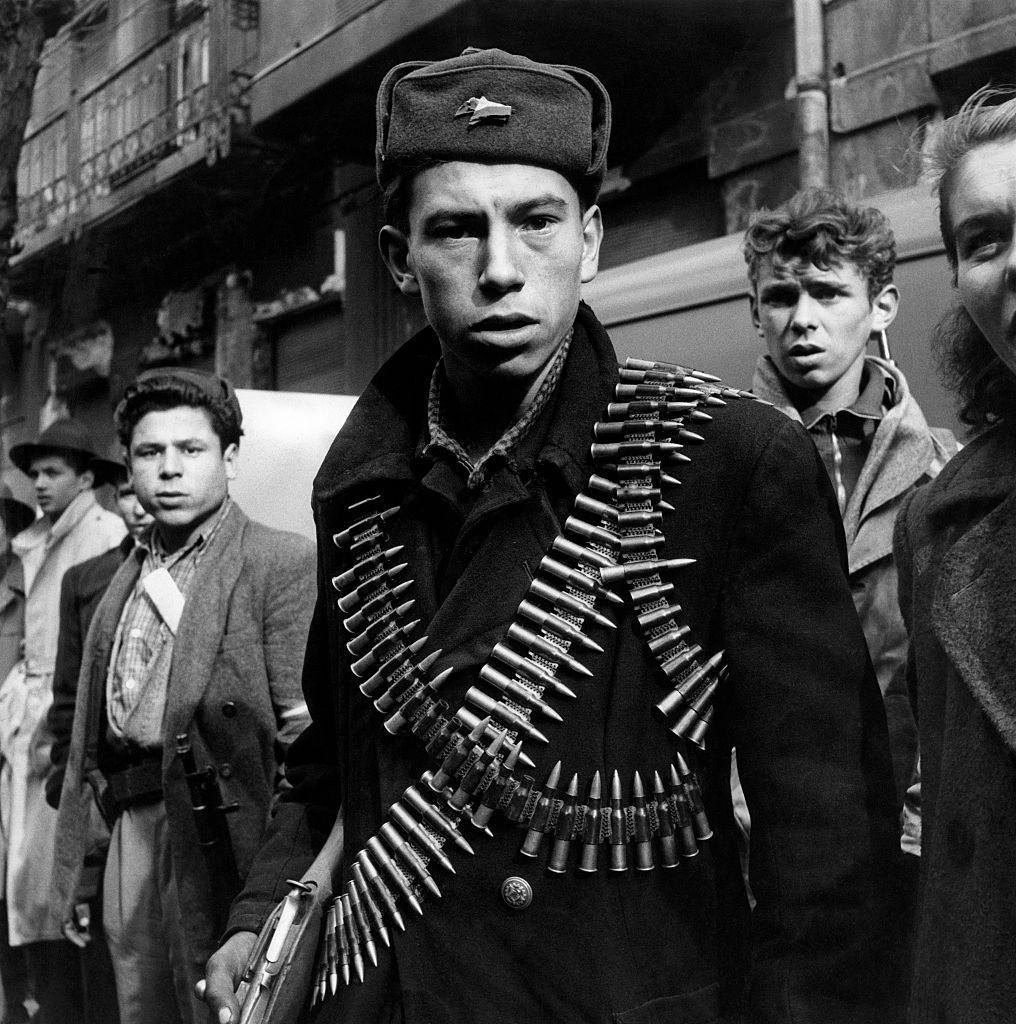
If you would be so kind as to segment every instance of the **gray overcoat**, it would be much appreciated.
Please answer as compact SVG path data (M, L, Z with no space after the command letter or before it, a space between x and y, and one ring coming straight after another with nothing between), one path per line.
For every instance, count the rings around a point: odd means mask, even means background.
M921 883L911 1012L913 1024L998 1024L1012 1021L1016 997L1016 697L1016 437L1011 428L997 427L970 444L947 465L935 482L914 492L901 512L895 531L901 606L911 637L910 682L917 706L923 777L923 829Z
M242 879L248 868L268 819L284 747L306 720L300 681L305 644L315 596L315 550L308 538L267 528L250 520L234 504L199 563L175 641L164 724L163 780L174 871L192 970L203 967L217 940L208 875L196 834L188 788L175 749L175 736L189 733L198 767L214 765L225 804L236 800L240 808L228 816L233 852ZM96 611L84 647L73 730L59 813L54 897L70 910L87 845L94 803L86 775L91 768L86 734L89 718L105 731L104 699L107 670L118 620L140 572L140 558L130 556L117 572ZM89 714L95 702L100 703L101 715Z

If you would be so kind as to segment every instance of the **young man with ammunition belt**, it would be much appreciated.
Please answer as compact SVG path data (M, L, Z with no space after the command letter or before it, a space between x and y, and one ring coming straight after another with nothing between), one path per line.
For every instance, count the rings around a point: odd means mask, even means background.
M491 50L393 68L378 92L377 172L387 205L381 252L398 288L421 299L430 324L380 369L348 419L314 484L319 536L319 595L303 676L313 722L289 751L287 793L232 912L228 940L209 963L201 991L221 1024L242 1020L234 990L272 907L307 867L341 808L346 846L307 999L319 1021L487 1022L891 1021L894 980L885 973L897 848L891 767L881 701L844 575L842 528L823 468L802 427L700 371L633 360L619 371L612 344L579 292L595 276L602 230L596 198L605 170L611 106L602 85L589 73ZM758 907L750 915L730 807L730 748L735 743L753 822L752 884ZM293 916L286 911L245 984L243 1020L254 1020L283 976L277 954Z
M300 657L312 611L313 545L306 539L249 521L227 493L238 466L242 413L232 386L213 374L183 367L144 372L126 391L115 415L136 495L155 523L115 574L96 609L84 645L72 734L59 806L55 891L71 922L96 798L112 827L103 885L103 921L113 961L121 1024L200 1024L205 1014L192 989L223 928L225 909L259 844L279 778L281 754L308 721L299 681Z

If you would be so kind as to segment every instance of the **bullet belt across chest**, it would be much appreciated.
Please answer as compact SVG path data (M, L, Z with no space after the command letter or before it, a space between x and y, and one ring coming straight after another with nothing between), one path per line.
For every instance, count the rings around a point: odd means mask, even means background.
M670 869L698 853L699 843L711 837L696 773L689 765L691 748L702 747L713 713L713 698L727 673L722 650L707 656L683 622L673 579L690 560L661 557L664 490L680 483L671 473L690 460L686 450L706 440L697 430L709 427L708 407L755 396L723 386L718 378L676 365L630 359L622 369L604 419L594 424L591 451L596 469L543 560L510 626L454 713L439 692L451 669L431 672L440 652L424 653L428 638L419 633L400 547L391 545L384 524L399 512L374 497L350 507L351 524L333 537L350 567L333 578L354 675L379 712L389 733L414 735L423 745L431 767L392 805L388 818L350 862L346 886L330 905L313 987L315 1004L355 975L362 980L365 960L377 964L377 940L389 945L388 925L406 928L400 905L422 915L424 900L442 895L429 869L435 863L454 873L449 851L474 852L461 826L470 825L474 842L490 832L489 823L496 813L525 828L520 854L535 859L545 856L547 872L562 875L572 863L578 872ZM598 771L586 780L557 763L538 787L524 747L548 743L538 719L562 721L577 678L593 675L580 659L585 652L602 650L583 630L590 623L615 629L607 612L624 604L623 593L668 688L653 710L676 741L672 762L624 777L617 771ZM512 909L524 909L533 900L530 883L515 875L501 883L501 898Z

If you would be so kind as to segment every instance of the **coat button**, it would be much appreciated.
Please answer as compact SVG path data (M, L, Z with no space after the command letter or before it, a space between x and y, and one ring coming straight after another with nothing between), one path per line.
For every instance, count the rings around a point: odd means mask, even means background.
M504 902L510 909L523 910L529 907L533 900L533 892L532 887L528 881L518 876L510 876L503 881L501 887L501 895Z
M234 770L231 764L227 763L223 763L219 769L219 773L222 778L227 780L233 777Z
M222 714L228 718L234 718L237 713L237 708L235 703L231 701L226 701L222 707Z

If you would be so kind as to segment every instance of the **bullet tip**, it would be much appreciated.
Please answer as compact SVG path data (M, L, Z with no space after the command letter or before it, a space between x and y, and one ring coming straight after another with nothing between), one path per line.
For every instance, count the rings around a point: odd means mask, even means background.
M549 744L549 739L539 730L529 725L527 732L528 737L539 743Z
M594 800L599 800L601 797L601 778L600 771L596 770L590 784L589 791L589 799Z

